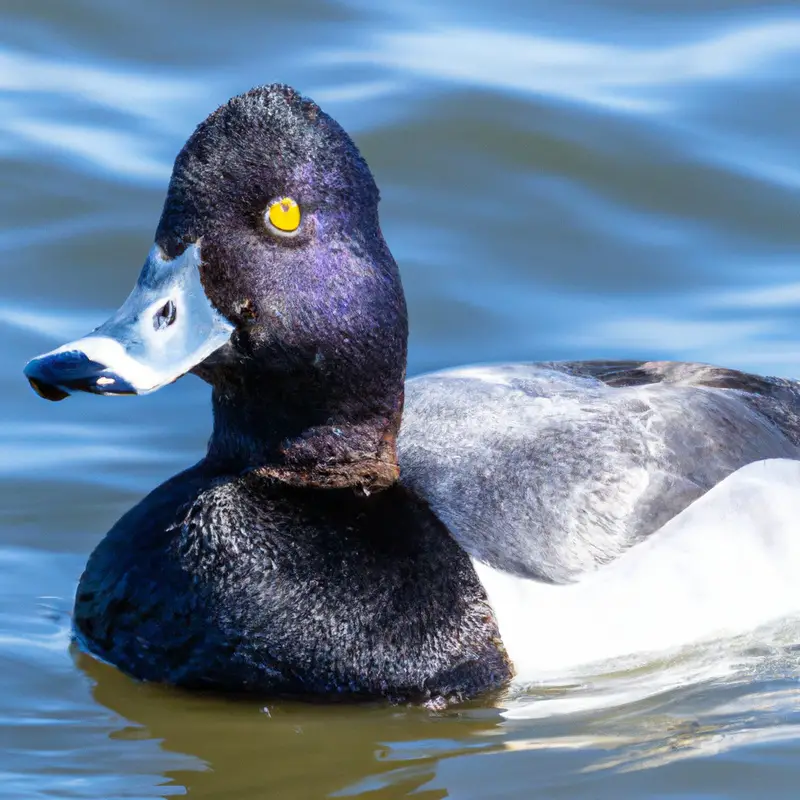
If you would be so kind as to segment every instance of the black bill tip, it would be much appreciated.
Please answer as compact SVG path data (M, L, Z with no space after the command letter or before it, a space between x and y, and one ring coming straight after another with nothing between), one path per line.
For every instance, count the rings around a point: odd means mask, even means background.
M40 397L52 401L60 401L77 391L106 395L129 395L137 393L133 386L102 364L92 360L84 353L78 350L70 350L45 355L34 359L26 365L24 372L31 386Z
M69 396L69 393L63 390L58 387L46 384L32 377L28 377L29 384L38 395L44 399L55 402L60 401Z

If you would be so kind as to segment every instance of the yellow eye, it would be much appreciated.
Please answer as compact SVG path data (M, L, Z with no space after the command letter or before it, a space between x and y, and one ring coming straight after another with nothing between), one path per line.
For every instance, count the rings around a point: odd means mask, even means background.
M268 217L271 224L280 231L289 232L293 232L299 227L301 219L301 213L298 204L291 198L285 197L269 206Z

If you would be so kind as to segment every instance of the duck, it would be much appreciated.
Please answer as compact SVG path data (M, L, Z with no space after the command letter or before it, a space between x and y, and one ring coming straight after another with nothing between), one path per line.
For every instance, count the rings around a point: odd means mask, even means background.
M380 230L377 182L352 139L334 119L290 86L260 86L227 101L194 130L175 160L154 242L133 291L114 315L88 335L30 360L23 371L36 394L55 402L79 391L102 396L146 395L192 373L211 385L213 426L205 458L153 490L114 525L90 555L76 591L72 626L81 648L137 679L222 692L447 704L504 690L540 663L561 668L575 653L550 658L559 643L595 643L580 657L606 657L644 644L659 647L658 632L706 634L720 626L718 616L700 613L698 590L724 608L741 592L742 570L782 590L764 614L780 614L789 602L800 557L790 535L765 557L764 519L777 527L800 511L790 487L800 479L800 383L702 364L655 361L587 361L474 365L406 378L408 318L399 270ZM731 567L698 573L691 543ZM668 611L683 609L672 625Z

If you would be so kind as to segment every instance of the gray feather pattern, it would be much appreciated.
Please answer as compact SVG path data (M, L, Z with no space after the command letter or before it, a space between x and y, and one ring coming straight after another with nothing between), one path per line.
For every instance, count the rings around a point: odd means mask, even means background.
M664 362L569 362L471 367L429 374L409 380L399 446L403 482L426 500L470 556L516 575L559 583L573 581L642 540L733 471L753 461L778 457L800 459L800 389L795 382L764 378L705 365Z

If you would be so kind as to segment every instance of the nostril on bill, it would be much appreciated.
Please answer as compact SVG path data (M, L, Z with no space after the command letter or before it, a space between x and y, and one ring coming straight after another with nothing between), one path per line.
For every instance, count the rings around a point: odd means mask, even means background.
M168 300L161 308L156 311L153 317L153 321L154 329L158 331L166 328L175 322L177 310L175 304L172 300Z

